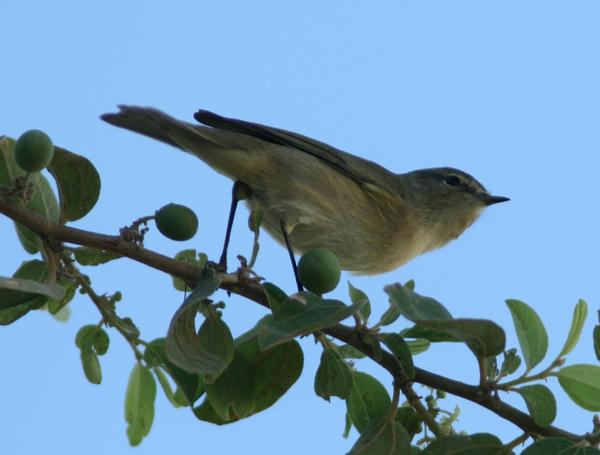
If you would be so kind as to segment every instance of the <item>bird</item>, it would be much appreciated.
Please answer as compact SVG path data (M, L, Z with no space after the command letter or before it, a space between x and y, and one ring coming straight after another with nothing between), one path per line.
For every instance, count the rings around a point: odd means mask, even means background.
M237 203L242 197L251 210L260 210L263 215L262 226L274 239L288 248L297 282L300 289L294 253L302 253L314 248L324 248L336 255L342 269L358 274L373 275L393 270L422 254L439 248L460 236L480 215L486 207L510 200L506 197L493 195L469 173L450 167L427 168L401 173L395 173L372 161L359 157L298 133L246 121L224 117L206 110L198 110L194 115L195 123L182 121L154 108L119 104L119 112L103 114L101 118L108 123L158 140L196 156L218 172L235 182L227 231L220 263L226 263L227 247Z

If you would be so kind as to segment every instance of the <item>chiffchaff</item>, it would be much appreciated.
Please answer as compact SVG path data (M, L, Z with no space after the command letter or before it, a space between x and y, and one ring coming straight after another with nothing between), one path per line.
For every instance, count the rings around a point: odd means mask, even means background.
M326 248L337 256L342 268L361 274L376 274L392 270L423 253L441 247L457 237L478 218L484 207L510 199L492 195L474 177L460 170L446 167L425 169L399 174L394 173L373 162L360 158L299 134L253 123L222 117L207 111L198 111L194 116L203 126L180 121L156 109L120 105L120 112L101 116L105 121L159 140L197 156L218 172L230 178L247 189L246 202L252 210L260 209L263 214L262 226L278 241L300 253L316 247ZM233 212L237 200L234 190Z

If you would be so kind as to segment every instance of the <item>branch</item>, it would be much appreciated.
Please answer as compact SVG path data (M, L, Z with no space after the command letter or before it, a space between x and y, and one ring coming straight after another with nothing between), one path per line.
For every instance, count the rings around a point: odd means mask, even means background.
M71 243L117 253L153 268L177 277L192 285L198 280L200 272L198 268L126 241L119 236L111 236L65 226L48 220L27 208L10 202L7 197L0 195L0 212L17 222L29 228L45 240ZM415 382L458 396L484 407L514 424L529 435L552 436L562 437L574 441L598 442L598 434L577 435L553 426L543 427L536 424L530 416L504 402L485 387L469 385L416 367ZM399 364L394 356L384 351L377 356L369 345L365 343L353 328L338 324L325 330L327 334L354 347L365 354L372 360L387 370L398 383L409 387ZM255 282L247 281L235 274L221 274L221 288L227 291L244 297L268 308L268 304L262 286Z

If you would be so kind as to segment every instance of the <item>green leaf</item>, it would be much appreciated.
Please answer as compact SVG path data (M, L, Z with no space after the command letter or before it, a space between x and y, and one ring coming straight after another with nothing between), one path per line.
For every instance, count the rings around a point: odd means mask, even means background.
M60 278L56 283L64 289L64 297L59 300L50 299L47 305L49 313L55 316L62 310L67 310L69 309L64 307L74 298L77 287L77 283L69 279Z
M396 308L403 316L412 321L433 320L438 320L453 319L448 310L442 304L431 298L422 296L412 291L408 286L397 283L386 287L385 290L388 294L390 299L390 304Z
M254 232L253 246L248 266L251 270L254 266L260 249L259 239L260 231L260 225L262 221L263 215L262 210L258 209L254 209L249 215L248 222L250 230Z
M269 307L271 311L276 318L280 315L285 314L284 307L288 299L288 297L286 293L274 284L269 282L264 282L263 286Z
M411 353L409 347L404 339L399 334L389 333L388 334L382 333L379 337L398 361L404 373L408 379L413 379L415 376L415 369Z
M178 388L185 398L186 403L184 405L190 406L205 392L205 386L199 374L195 374L189 373L168 360L165 350L166 338L158 338L151 341L144 352L144 359L147 365L154 367L160 367L164 369L174 381ZM179 400L176 404L180 405L182 404Z
M361 309L357 313L363 323L367 323L369 317L371 313L371 307L369 299L367 295L363 291L359 289L354 287L349 281L348 283L349 291L349 295L351 300L353 304L359 305Z
M188 401L184 398L182 403L176 398L175 394L172 389L171 385L164 371L159 367L156 366L151 368L151 369L155 376L169 402L176 408L189 405Z
M0 310L0 325L8 325L25 315L31 310L40 308L48 302L48 297L35 294L21 303L4 310ZM47 266L43 261L37 260L30 260L22 263L18 270L13 274L13 278L34 280L35 281L42 281L45 277L47 270ZM8 304L12 298L22 298L22 293L10 290L0 289L0 305Z
M349 412L346 412L345 417L345 423L344 430L342 435L344 438L348 438L349 435L352 428L352 422L348 413Z
M25 175L24 171L17 166L14 156L14 150L15 140L5 136L0 136L0 185L8 183L20 175Z
M303 367L303 352L298 342L293 340L263 352L258 356L250 361L255 375L255 412L261 411L271 406L288 391L290 387L297 381L301 374Z
M568 439L556 437L551 437L540 440L531 445L524 450L523 449L522 455L550 455L567 454L570 448L576 447L576 444Z
M43 282L46 276L47 272L47 266L45 262L37 259L33 259L35 260L24 261L13 275L14 278L28 279L34 281Z
M96 353L90 350L81 350L80 355L81 360L84 373L89 382L93 384L100 384L102 379L102 374L100 365L98 357Z
M594 350L597 360L599 360L600 362L600 324L594 327L593 332L593 344Z
M467 437L469 437L472 441L475 441L481 444L498 445L503 445L499 437L493 434L487 433L475 433Z
M0 325L9 325L26 315L30 310L43 308L47 301L47 297L37 297L33 299L16 306L10 308L5 310L0 310Z
M502 377L507 376L514 373L519 367L521 363L521 358L519 357L515 348L513 348L504 352L504 359L498 376Z
M70 318L71 314L71 310L70 307L66 306L61 308L55 313L50 313L56 321L61 322L67 322Z
M300 376L303 366L303 354L299 344L294 340L288 342L267 350L261 350L258 341L258 328L262 324L262 319L254 328L235 339L235 352L244 358L247 366L247 372L252 378L250 382L254 385L252 396L253 400L253 408L251 413L245 416L257 413L269 407L285 394L290 387L295 383ZM228 418L216 411L214 406L210 404L209 400L205 400L201 405L194 408L195 415L200 419L220 425L231 423L242 417L231 413Z
M485 369L485 373L486 377L489 381L493 381L499 374L499 372L497 366L497 359L494 355L493 357L487 357L484 359L485 361L483 365Z
M542 439L527 447L520 455L600 455L600 450L589 447L583 447L565 438L553 437Z
M226 369L233 357L233 338L227 325L216 315L209 315L204 321L197 333L195 327L195 319L200 302L192 302L191 304L186 303L177 311L170 325L165 345L167 358L176 365L190 373L198 373L202 375L206 383L211 383Z
M302 349L295 339L267 350L261 350L258 341L258 328L262 324L260 320L256 327L242 335L235 340L236 349L247 361L253 373L255 407L254 412L259 412L269 407L285 394L290 387L296 382L302 372L304 361Z
M125 397L125 419L128 424L127 433L131 445L135 446L140 444L143 438L149 434L153 422L154 414L154 404L156 396L156 383L152 374L148 369L137 362L130 375Z
M353 346L345 344L345 345L340 346L337 348L339 353L342 358L347 359L361 359L367 356L362 352L353 347Z
M461 342L461 340L445 332L443 332L432 330L421 325L415 325L413 327L401 330L400 335L406 338L418 338L425 339L431 342Z
M560 384L572 401L581 407L590 411L595 412L600 411L600 366L585 364L578 364L563 368L556 373Z
M258 233L263 219L263 214L262 210L258 209L253 209L255 210L252 210L248 218L248 227L251 232Z
M56 181L60 199L60 222L75 221L86 215L94 206L98 199L100 191L100 177L96 169L88 159L59 147L55 146L52 160L47 169Z
M103 355L107 352L109 345L109 339L108 335L102 328L95 325L84 325L78 332L75 339L75 343L80 349L80 356L85 376L93 384L100 384L102 379L102 374L100 365L98 355Z
M454 435L436 439L423 451L423 455L446 455L450 454L455 455L503 455L511 452L504 448L499 438L494 435L486 433L480 433L467 436Z
M539 384L522 386L516 390L523 398L525 400L529 413L535 422L542 427L547 427L553 422L556 417L557 411L557 407L556 400L553 394L546 386Z
M247 361L239 352L235 352L232 360L223 373L219 375L213 383L206 385L207 398L213 408L222 419L232 421L241 419L252 414L254 410L254 388L252 371Z
M466 343L469 348L478 356L489 357L495 356L504 351L506 343L506 337L503 329L492 321L481 319L470 319L462 318L460 319L432 320L417 320L416 322L420 325L438 332L444 332Z
M254 386L252 396L253 407L251 413L246 413L246 417L257 413L271 406L294 384L301 374L303 363L303 355L299 344L294 340L265 351L260 350L254 329L239 337L236 341L236 355L244 357L247 368L246 373L250 375ZM192 410L198 419L221 425L228 424L236 421L242 417L234 413L230 413L227 418L216 411L209 399L206 399ZM220 376L216 382L221 381Z
M586 301L580 299L574 309L572 321L568 335L564 345L558 356L559 358L565 356L573 350L580 338L587 315L588 310Z
M413 356L424 352L428 350L431 344L430 340L422 339L418 339L414 340L405 341L410 351Z
M521 349L528 371L532 369L543 360L547 352L548 344L548 338L545 327L536 312L528 305L518 300L510 299L505 302L510 310Z
M60 300L64 297L65 291L62 287L56 284L44 284L33 280L16 278L0 277L0 310L7 309L21 304L31 300L39 296Z
M47 179L41 173L36 173L29 176L29 182L34 184L34 193L27 207L45 218L53 222L58 222L59 218L59 209L56 197ZM29 229L15 222L18 236L25 250L33 255L40 250L42 244L40 238Z
M347 363L343 360L335 349L328 348L323 350L315 378L314 388L317 395L330 402L331 396L336 396L342 399L347 399L353 386L352 372Z
M175 255L175 259L199 268L203 268L206 264L206 255L203 255L200 259L195 249L186 249L181 251L180 251ZM182 292L186 292L190 290L189 286L185 282L179 278L172 276L173 284L175 289Z
M400 309L394 300L390 299L388 308L381 317L378 325L384 326L389 325L396 321L401 314ZM410 291L414 291L415 287L415 284L413 280L409 280L404 286Z
M86 247L81 247L77 248L72 248L75 258L78 263L84 266L97 266L122 257L120 254L104 250L99 250L94 248Z
M412 440L416 434L421 433L422 429L422 424L420 418L414 409L410 406L402 406L397 409L395 420L403 426L406 430L409 436L410 440Z
M390 300L388 309L384 312L379 321L377 325L384 326L389 325L396 321L401 315L399 308Z
M201 404L193 408L193 412L198 419L212 423L218 425L223 425L231 423L236 420L223 419L214 409L210 403L206 398Z
M221 282L215 272L212 268L206 267L201 271L200 277L193 290L186 300L186 302L200 302L214 293L218 289Z
M384 386L373 377L363 372L353 371L353 386L349 396L346 401L347 411L354 426L361 434L365 431L371 422L386 415L390 412L391 402L390 396Z
M175 314L170 324L165 346L165 351L168 359L176 365L191 373L201 373L206 383L213 382L216 377L223 372L233 357L233 338L227 325L213 312L208 312L207 317L196 334L195 319L203 300L217 290L220 283L213 270L209 268L205 268L195 288Z
M197 261L196 256L196 250L192 248L191 249L183 250L179 252L175 255L175 259L179 261L184 262L191 265L196 265ZM178 291L182 292L186 292L190 290L189 286L181 278L177 278L175 275L171 275L171 279L173 280L173 287Z
M367 331L363 331L360 335L363 342L371 348L373 358L377 363L382 361L384 351L381 345L379 337L375 336L376 335Z
M185 407L190 406L190 402L186 397L183 392L181 388L177 387L175 390L174 395L173 397L175 402L178 407ZM202 392L199 396L200 396L205 393L205 389L203 387Z
M86 325L81 327L76 335L75 342L77 347L78 347L83 351L92 351L99 355L104 355L107 351L109 346L110 340L106 331L96 325Z
M348 455L405 455L410 453L410 439L404 427L396 421L384 417L371 422L354 445Z
M265 320L259 330L259 342L262 350L290 340L298 336L305 335L331 326L345 319L360 310L365 303L365 301L347 306L338 300L322 299L308 292L302 292L295 295L294 298L288 299L273 317Z

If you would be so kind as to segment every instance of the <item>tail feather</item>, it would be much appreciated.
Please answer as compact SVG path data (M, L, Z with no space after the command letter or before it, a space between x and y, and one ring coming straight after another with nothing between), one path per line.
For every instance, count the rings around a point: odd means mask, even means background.
M134 106L119 105L119 112L100 115L101 119L115 126L130 130L163 142L197 156L219 172L233 179L242 180L256 168L258 158L265 146L264 142L252 137L237 133L204 126L196 125L178 120L156 109Z
M188 128L192 129L196 126L178 120L156 109L135 106L119 105L119 112L115 113L109 113L101 115L101 119L115 126L133 131L163 142L178 148L184 148L177 141L180 132ZM197 139L197 132L189 132Z

